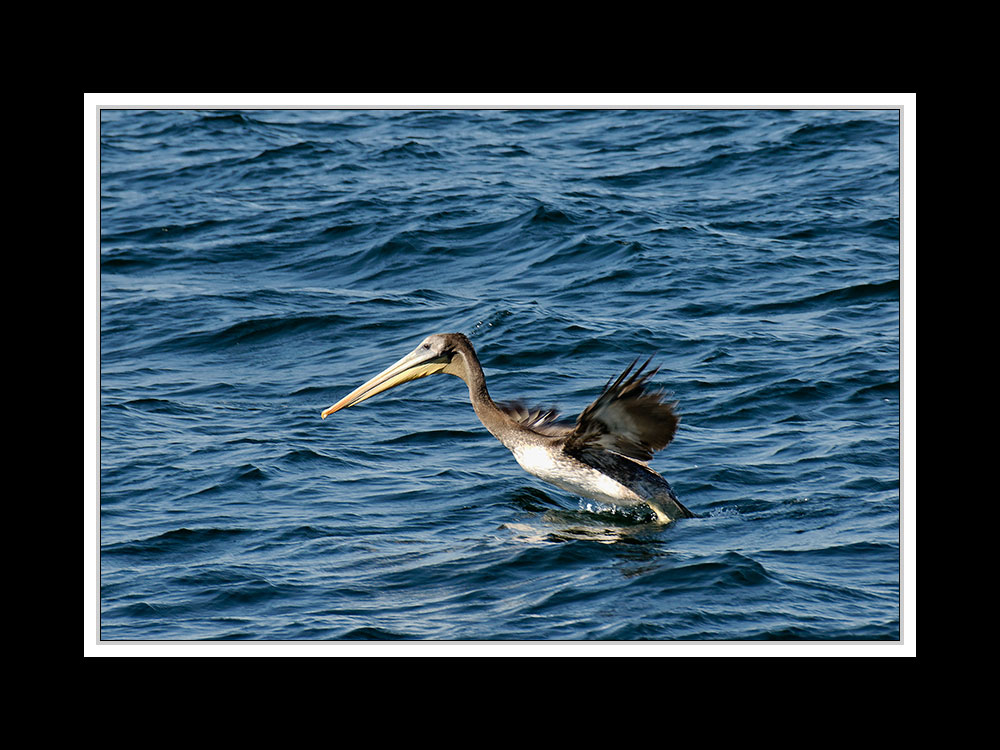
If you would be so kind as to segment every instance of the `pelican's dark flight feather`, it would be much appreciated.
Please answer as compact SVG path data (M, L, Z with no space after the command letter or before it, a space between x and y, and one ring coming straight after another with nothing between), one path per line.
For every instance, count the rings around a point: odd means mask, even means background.
M638 360L637 358L613 383L609 383L598 398L580 414L575 430L566 437L565 447L568 452L607 450L644 462L649 461L654 453L666 447L674 437L679 420L675 410L676 402L664 402L662 391L648 392L645 385L658 372L658 368L643 373L651 360L647 360L629 377Z

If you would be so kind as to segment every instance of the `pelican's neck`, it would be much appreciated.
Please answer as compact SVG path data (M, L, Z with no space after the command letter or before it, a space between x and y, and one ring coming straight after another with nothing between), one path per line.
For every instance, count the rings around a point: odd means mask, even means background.
M518 427L495 403L488 392L485 376L477 356L471 346L458 350L444 372L458 376L467 384L473 409L482 423L498 440L507 445Z

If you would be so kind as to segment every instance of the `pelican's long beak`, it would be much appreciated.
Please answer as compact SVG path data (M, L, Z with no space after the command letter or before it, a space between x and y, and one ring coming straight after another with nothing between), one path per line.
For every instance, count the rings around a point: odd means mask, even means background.
M442 371L448 364L449 358L445 356L434 356L425 350L418 348L356 389L339 401L322 412L320 417L324 419L329 415L345 408L353 406L377 394L400 384Z

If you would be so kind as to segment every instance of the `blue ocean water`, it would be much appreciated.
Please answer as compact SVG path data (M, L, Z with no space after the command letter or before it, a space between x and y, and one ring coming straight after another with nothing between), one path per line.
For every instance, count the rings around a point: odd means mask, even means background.
M628 641L891 641L900 639L900 126L898 110L105 110L100 113L99 634L103 641L267 640ZM435 332L466 333L477 347L493 396L579 413L634 357L656 355L657 383L678 399L682 420L675 441L651 462L698 517L656 527L641 513L574 497L529 476L479 423L457 378L433 377L409 383L322 421L319 412Z

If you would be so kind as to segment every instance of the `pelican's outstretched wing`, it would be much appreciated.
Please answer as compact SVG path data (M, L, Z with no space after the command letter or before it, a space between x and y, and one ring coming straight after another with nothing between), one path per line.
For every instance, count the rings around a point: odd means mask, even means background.
M651 358L632 373L638 358L612 383L608 384L598 398L580 414L573 430L566 435L564 448L567 452L607 450L641 461L650 461L654 452L661 450L673 439L680 418L674 411L677 402L665 402L663 391L649 392L646 387L648 382L657 372L659 368L643 373Z

